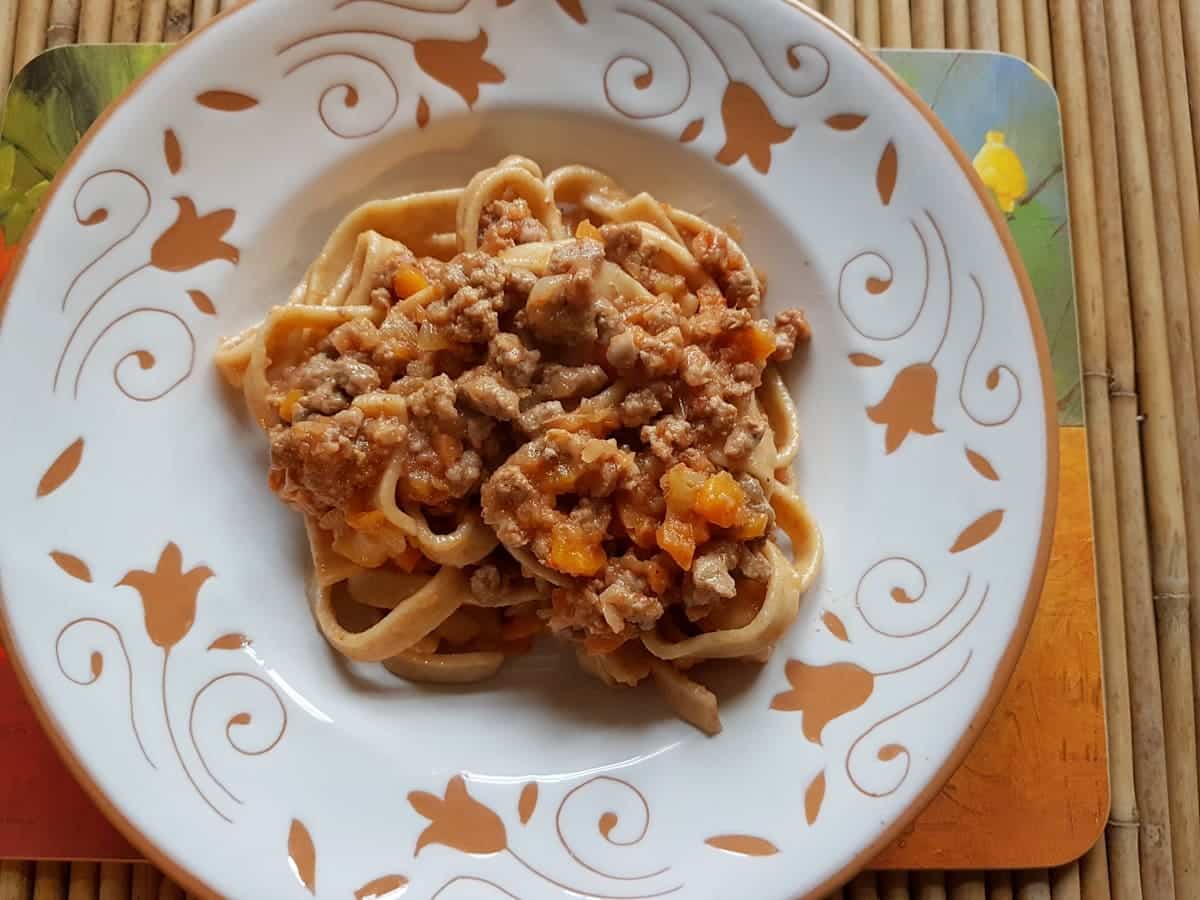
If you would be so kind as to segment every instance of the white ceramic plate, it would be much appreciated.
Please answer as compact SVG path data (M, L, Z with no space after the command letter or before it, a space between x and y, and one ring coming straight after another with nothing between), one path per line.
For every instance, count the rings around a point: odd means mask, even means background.
M1048 362L1033 297L1002 219L927 108L842 32L788 0L311 0L253 0L189 40L104 119L59 178L11 283L0 339L5 446L1 480L3 611L13 658L63 755L129 837L197 892L241 897L703 897L816 895L846 878L920 809L965 753L1008 677L1031 620L1049 549L1057 461ZM490 684L433 691L336 658L316 631L303 601L304 548L299 521L264 488L264 448L209 364L216 342L280 303L341 215L368 198L459 184L507 153L531 155L547 167L582 161L720 223L736 219L752 259L769 274L772 305L806 305L816 337L806 363L789 373L805 431L798 483L825 534L828 559L795 624L766 667L734 667L719 686L726 731L709 739L669 715L652 691L616 692L586 678L552 646L512 664Z

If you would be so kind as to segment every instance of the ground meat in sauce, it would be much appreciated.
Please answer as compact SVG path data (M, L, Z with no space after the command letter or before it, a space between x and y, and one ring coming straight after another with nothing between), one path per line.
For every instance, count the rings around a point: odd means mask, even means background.
M776 349L771 358L775 361L785 361L791 359L798 345L806 343L811 339L811 329L803 311L799 309L790 309L782 312L776 317L775 324Z
M704 521L692 526L693 554L686 566L663 545L663 529L672 515L665 493L669 471L682 466L698 483L728 471L738 488L742 515L767 534L776 522L763 483L744 469L768 431L765 419L751 404L767 363L789 360L812 335L803 311L789 308L770 321L760 318L764 283L726 234L708 229L684 237L708 282L692 289L682 275L657 269L657 251L638 224L607 224L588 237L557 242L543 277L496 257L514 246L551 239L548 230L520 197L504 196L483 208L477 249L444 261L397 253L395 266L413 266L436 290L418 315L404 313L388 287L376 287L371 296L380 317L355 319L336 328L273 384L269 400L282 421L271 429L271 484L288 504L343 528L345 512L376 485L386 466L400 454L397 503L451 516L476 505L505 548L531 553L538 564L560 573L552 586L541 582L542 614L552 629L574 637L626 638L655 627L674 606L685 622L699 622L738 592L740 581L766 582L772 570L759 538L734 538L735 528ZM499 549L469 574L472 603L492 607L530 583L513 560ZM599 289L604 265L615 263L647 289L651 299L635 304Z
M520 198L491 201L484 209L481 219L482 238L479 245L485 253L493 254L520 244L547 240L549 235L544 225L533 216L527 201Z

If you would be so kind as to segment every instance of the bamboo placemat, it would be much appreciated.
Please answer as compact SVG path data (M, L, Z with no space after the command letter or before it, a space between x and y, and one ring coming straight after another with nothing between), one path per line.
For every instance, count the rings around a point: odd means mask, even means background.
M1196 376L1200 357L1200 203L1195 135L1200 134L1200 2L1185 0L813 0L822 11L871 46L998 49L1026 57L1056 84L1062 103L1075 249L1081 348L1088 415L1108 716L1112 811L1105 837L1080 861L1058 869L1007 873L867 873L836 895L851 900L1153 900L1200 897L1200 794L1198 790L1196 724L1200 691L1200 611L1194 611L1191 585L1200 577L1200 411ZM73 41L154 41L178 39L232 0L0 0L0 84L42 49ZM146 865L0 862L0 900L174 900L184 893Z

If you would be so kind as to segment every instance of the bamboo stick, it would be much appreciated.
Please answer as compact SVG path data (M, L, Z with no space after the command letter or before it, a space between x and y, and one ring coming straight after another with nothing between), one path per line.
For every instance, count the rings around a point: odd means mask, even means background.
M1162 88L1168 105L1177 180L1176 196L1180 207L1181 238L1183 246L1183 267L1186 273L1187 295L1192 298L1190 323L1193 346L1193 372L1200 371L1200 186L1197 182L1197 159L1189 110L1187 59L1182 31L1184 25L1179 0L1160 0L1159 5L1165 78ZM1200 581L1200 570L1196 565L1200 558L1200 527L1193 528L1193 521L1189 519L1189 576L1193 592ZM1200 660L1200 618L1193 598L1191 625L1193 664ZM1181 428L1180 437L1185 479L1188 475L1189 456L1188 437ZM1200 667L1193 669L1193 696L1200 701ZM1200 705L1198 701L1196 716L1200 718ZM1186 308L1186 300L1179 298L1180 304ZM1171 290L1170 284L1164 284L1165 290ZM1175 272L1179 271L1176 259ZM1195 85L1200 90L1200 80Z
M161 881L158 894L158 900L184 900L185 895L183 890L169 878L164 876Z
M1051 887L1051 895L1054 900L1081 900L1080 867L1078 863L1071 863L1065 866L1050 871Z
M909 4L908 0L880 0L880 29L882 45L891 48L911 48L913 43L911 28Z
M193 26L197 28L201 27L214 17L218 11L218 0L195 0L192 11L193 22Z
M138 41L144 43L159 42L163 40L166 15L166 8L167 0L142 0L140 20L138 34Z
M1102 832L1098 841L1088 853L1082 858L1080 868L1081 900L1110 900L1111 892L1107 861L1107 850L1105 836Z
M1035 870L1023 870L1016 873L1015 896L1016 900L1051 900L1051 892L1049 876L1045 868Z
M874 872L868 871L860 874L851 881L847 889L847 894L850 900L879 900L876 877Z
M131 886L129 893L129 900L156 900L161 876L154 867L146 863L137 863L132 866Z
M18 0L0 0L0 88L6 90L11 80L13 72L13 55L18 15Z
M65 900L66 892L66 867L64 863L55 861L38 861L35 865L35 870L32 900Z
M46 37L46 46L50 48L76 42L80 17L80 0L52 0Z
M49 0L20 0L14 48L13 75L17 74L32 58L45 49L46 30L49 18Z
M855 21L855 0L825 0L824 9L825 14L836 24L849 33L856 34Z
M1011 873L1007 871L993 871L988 873L988 880L989 900L1014 900L1013 887Z
M1194 686L1190 639L1190 572L1200 580L1200 418L1191 330L1178 178L1172 158L1171 109L1157 4L1139 2L1136 28L1130 0L1115 0L1107 7L1121 141L1122 181L1144 185L1148 174L1152 193L1131 194L1124 204L1131 231L1142 239L1134 244L1133 295L1137 332L1139 382L1154 386L1161 407L1151 407L1147 391L1145 449L1152 546L1151 567L1163 700L1168 792L1175 888L1179 896L1200 897L1200 785L1197 778ZM1155 153L1155 164L1150 164L1150 147Z
M856 0L855 21L856 26L855 33L859 40L867 46L875 48L880 46L880 22L878 0Z
M1112 401L1114 480L1120 515L1118 531L1122 556L1121 592L1149 592L1149 567L1144 524L1136 511L1143 510L1144 499L1140 471L1137 399L1134 389L1133 344L1120 196L1102 192L1105 201L1097 205L1102 276L1106 289L1105 317ZM1118 646L1125 630L1124 600L1119 608L1108 602L1102 606L1104 639L1112 808L1107 836L1109 872L1115 896L1134 899L1142 897L1142 843L1154 856L1161 856L1166 823L1141 814L1135 793L1133 731L1129 693L1121 691L1116 671L1128 671L1124 646ZM1106 185L1117 179L1119 170L1104 13L1098 0L1083 0L1082 6L1088 78L1091 138L1096 173L1106 172ZM1078 0L1073 0L1071 12L1058 17L1060 27L1074 20ZM1063 66L1062 86L1067 90L1071 67ZM1153 805L1155 815L1164 808L1160 800ZM1157 694L1157 672L1150 680ZM1143 839L1141 829L1144 820L1149 826ZM1093 183L1100 188L1098 174Z
M1191 126L1194 139L1200 139L1200 4L1193 0L1179 0L1181 8L1182 27L1181 31L1184 37L1188 70L1192 77L1190 94Z
M100 879L99 900L130 900L131 878L132 872L130 864L118 863L104 863L100 868Z
M111 38L114 43L134 42L138 41L138 31L142 7L142 0L115 0L114 10L111 29Z
M1133 770L1138 819L1115 819L1109 836L1110 866L1117 888L1127 889L1132 872L1137 872L1148 900L1171 895L1174 891L1161 715L1162 705L1151 600L1151 579L1148 538L1142 512L1145 508L1137 395L1135 391L1135 357L1124 229L1120 206L1111 189L1100 195L1101 262L1106 286L1106 323L1112 379L1114 459L1118 500L1131 695L1139 698L1132 712ZM1149 196L1146 172L1126 172L1123 166L1137 135L1127 134L1126 116L1121 116L1121 136L1118 142L1117 110L1133 101L1140 105L1136 85L1131 91L1123 80L1130 69L1129 50L1109 52L1108 13L1099 0L1082 0L1095 171L1099 188L1101 172L1107 186L1119 181L1121 200L1135 201L1139 193ZM1147 383L1143 399L1157 429L1163 414L1173 418L1171 396L1164 398L1161 379ZM1151 342L1166 359L1165 338L1153 343L1149 338L1139 348L1143 355ZM1147 256L1157 262L1156 255L1131 246L1141 269ZM1130 224L1134 237L1146 239L1140 222ZM1132 839L1121 834L1129 827L1141 828ZM1137 862L1124 856L1136 844ZM1155 239L1151 222L1148 239ZM1126 774L1114 768L1114 777ZM1113 102L1119 92L1122 103Z
M910 900L908 872L891 870L880 872L878 879L878 889L881 900Z
M23 861L0 861L0 900L27 900L29 895L31 879L31 864Z
M165 15L163 38L168 42L177 42L186 36L192 29L192 0L168 0Z
M945 877L943 872L924 870L916 872L915 884L917 900L947 900Z
M220 10L224 11L232 7L242 0L220 0Z
M1051 16L1054 52L1061 75L1059 92L1062 114L1074 252L1083 384L1087 416L1095 546L1103 654L1112 822L1135 823L1138 815L1133 776L1133 753L1119 518L1113 444L1113 411L1109 394L1110 376L1115 387L1133 376L1128 366L1118 374L1110 364L1104 289L1123 292L1125 282L1119 196L1107 206L1107 216L1098 212L1096 165L1106 166L1109 180L1117 177L1117 160L1112 131L1112 108L1107 79L1108 66L1103 21L1091 20L1095 30L1086 54L1078 0L1052 0ZM1116 825L1112 834L1113 885L1119 887L1116 897L1140 898L1136 828ZM1104 874L1104 898L1108 898L1107 858L1102 854L1097 865ZM1100 223L1114 223L1101 240ZM1089 116L1089 83L1092 87L1090 100L1095 118ZM1110 266L1095 265L1108 255ZM1136 430L1132 436L1132 452L1136 452ZM1136 423L1128 420L1123 427L1136 429ZM1099 148L1098 158L1093 160L1093 146ZM1133 353L1128 347L1122 353L1126 359Z
M71 862L70 867L67 900L97 900L99 888L99 867L97 863L91 862Z
M971 46L969 8L966 0L945 0L945 47L949 49L964 49Z
M912 0L912 26L914 46L925 49L941 48L945 46L945 0Z
M970 5L970 22L971 48L981 50L998 50L1000 46L1000 39L999 22L997 12L996 0L975 0Z
M1027 57L1023 0L1000 0L999 7L999 31L1000 49L1005 52L1023 58Z
M1027 58L1050 82L1054 84L1054 65L1049 16L1049 3L1045 0L1024 0L1024 12Z
M83 0L79 30L79 40L84 43L107 43L111 37L113 12L113 0Z
M947 892L950 900L987 900L987 891L985 875L979 872L953 872L947 874Z

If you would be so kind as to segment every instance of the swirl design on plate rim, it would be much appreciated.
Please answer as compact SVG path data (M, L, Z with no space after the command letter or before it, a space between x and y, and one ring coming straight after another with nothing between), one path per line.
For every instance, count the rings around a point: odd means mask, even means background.
M133 588L141 597L147 638L162 650L159 696L164 727L177 762L194 791L213 813L229 824L234 821L211 798L184 757L176 735L168 692L168 665L173 651L191 632L201 587L213 577L213 571L203 564L184 571L182 553L177 545L169 542L162 552L154 570L129 570L116 586ZM252 713L242 710L227 719L224 731L228 744L242 756L255 757L269 753L282 739L287 728L287 709L276 688L257 674L234 671L213 677L195 691L188 713L188 732L193 752L210 780L234 803L243 803L213 771L198 741L196 730L196 712L202 697L217 684L234 679L248 680L266 689L279 712L280 720L278 728L260 749L248 749L234 739L234 728L249 728L253 723ZM127 693L131 732L143 756L152 769L159 769L147 750L134 713L138 705L135 693L134 668L122 630L111 621L97 617L83 617L70 621L60 629L55 641L55 654L61 674L74 684L86 687L98 683L105 669L103 651L93 646L89 654L89 676L81 677L71 674L64 659L63 643L89 626L99 627L114 636L121 653L127 675ZM243 635L227 635L209 644L208 650L236 650L250 643Z
M658 76L650 57L626 49L607 63L601 80L605 98L611 109L632 120L662 119L680 112L691 102L694 88L693 63L674 29L700 43L722 72L724 85L718 110L725 133L724 144L713 157L720 164L732 167L745 157L758 173L766 175L772 166L772 147L789 141L797 127L779 121L758 88L735 78L717 40L711 37L701 23L705 18L716 20L734 31L751 51L781 99L791 101L809 98L823 90L831 76L831 63L823 50L811 42L794 42L785 48L784 57L791 72L801 72L802 84L792 85L779 75L746 26L733 16L720 11L697 12L689 8L686 15L663 0L643 0L643 8L618 7L615 13L639 23L666 40L683 68L682 92L678 97L673 93L657 106L644 107ZM688 144L701 137L707 120L703 114L687 122L678 140ZM776 109L785 108L787 104L776 99ZM671 22L671 28L659 21L658 17Z
M673 869L669 864L638 874L618 874L584 859L579 847L580 836L571 836L571 807L581 807L575 817L588 815L583 798L589 794L608 807L594 819L596 832L608 846L623 849L641 846L651 826L651 806L645 794L628 781L609 775L593 776L565 792L553 813L558 843L566 855L594 884L660 881L646 886L639 894L632 885L614 894L615 887L595 887L580 883L568 883L548 873L546 864L532 862L513 847L512 835L502 816L470 793L465 774L451 776L441 796L424 791L412 791L407 795L411 808L429 823L415 840L414 858L427 846L438 845L467 855L484 856L505 855L540 881L563 892L603 900L645 900L672 895L683 889L685 883L661 879ZM728 834L706 838L705 845L738 857L769 857L780 851L773 842L752 835ZM293 863L302 883L313 892L316 849L308 829L298 821L293 823L293 833L302 828L305 860ZM536 811L540 791L535 780L521 788L518 804L520 826L526 826ZM455 875L437 888L432 897L438 897L456 883L477 883L487 885L511 897L517 897L498 882L473 875ZM407 877L395 873L371 879L355 896L374 896L375 885L388 885L400 889L410 884ZM623 825L618 800L623 798L636 818L631 837L614 837L612 833Z
M457 93L469 108L473 108L479 97L482 84L501 84L506 78L504 71L484 57L489 45L488 32L481 28L473 39L414 38L395 30L371 26L349 25L311 33L289 41L275 52L281 60L300 48L350 36L408 45L418 68L433 81ZM330 134L345 140L356 140L377 135L393 122L400 108L402 95L398 80L380 58L363 51L333 49L315 53L289 65L282 75L286 79L311 66L336 60L368 68L384 87L386 98L373 110L360 111L364 97L372 97L374 92L364 89L351 75L341 75L318 94L317 111L321 123ZM404 11L435 16L451 15L465 7L465 2L456 9L438 10L412 6L392 0L344 0L333 8L338 11L357 4L372 3ZM415 122L420 129L426 127L430 119L430 103L423 93L417 95L414 110ZM357 125L341 124L339 118L357 116L361 121ZM341 103L339 112L334 94L339 91Z
M75 369L71 382L72 397L78 399L82 380L95 353L129 320L136 319L140 326L154 319L182 338L182 352L155 353L144 345L117 352L110 371L114 385L126 398L147 404L170 394L192 374L195 364L196 339L190 323L174 310L154 305L141 305L116 315L102 324L92 324L120 293L119 289L149 270L167 274L189 272L215 260L238 264L241 252L223 239L225 234L235 224L236 212L225 208L201 216L190 195L175 195L176 218L150 245L147 257L123 264L124 272L89 293L92 299L75 320L54 368L52 390L57 392L69 367ZM61 311L66 312L81 285L87 284L95 270L140 232L152 213L154 198L146 179L126 169L105 169L86 178L77 189L72 204L77 225L91 230L109 223L113 214L108 206L88 199L102 183L115 181L132 186L140 207L131 224L123 228L72 278L60 302ZM163 146L164 160L169 176L177 176L183 168L181 143L173 129L165 129ZM202 291L186 291L194 308L208 316L216 311ZM141 373L150 373L146 387L136 385L133 378ZM169 372L165 376L158 372L160 359L165 357Z

